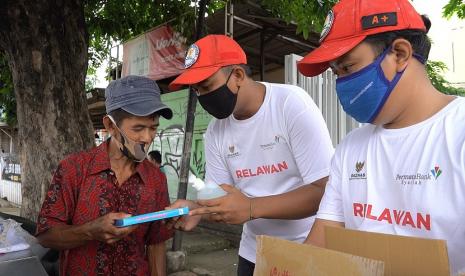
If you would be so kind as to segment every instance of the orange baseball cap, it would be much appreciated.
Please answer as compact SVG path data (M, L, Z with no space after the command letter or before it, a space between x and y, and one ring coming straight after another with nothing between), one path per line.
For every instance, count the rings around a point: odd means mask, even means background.
M184 85L192 85L203 81L211 76L224 66L240 64L247 64L246 54L237 42L230 38L224 35L208 35L191 45L187 51L185 61L185 71L169 84L169 90L176 90L180 88Z
M422 30L426 32L426 28L421 17L407 0L340 0L329 13L324 24L320 39L320 46L305 56L297 65L298 69L303 75L310 76L316 76L323 72L329 68L329 62L340 57L348 52L364 40L367 36L379 33L405 29Z

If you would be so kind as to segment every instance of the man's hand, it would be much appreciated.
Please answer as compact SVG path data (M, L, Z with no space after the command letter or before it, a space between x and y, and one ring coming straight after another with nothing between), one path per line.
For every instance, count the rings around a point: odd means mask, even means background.
M97 240L109 244L114 243L128 235L137 228L137 226L133 226L121 228L114 227L114 223L116 219L121 219L132 216L124 213L110 213L106 215L81 225L57 225L38 235L38 240L41 245L48 248L52 248L56 250L66 250L85 245L87 242Z
M189 213L189 215L175 217L165 221L166 224L169 229L174 228L180 230L186 231L190 231L198 225L202 217L202 216L198 215L194 216ZM173 204L165 209L174 209L186 207L189 207L189 210L193 210L199 207L195 202L189 200L177 199Z
M215 199L205 200L198 200L197 203L202 206L191 211L190 216L201 215L210 215L210 219L217 222L221 222L231 224L241 224L251 219L251 199L244 195L241 191L230 185L226 184L222 184L221 186L227 193L227 195Z
M131 215L123 213L110 213L87 223L89 237L93 240L97 240L105 243L110 244L114 243L128 235L137 228L137 225L126 227L119 228L114 226L115 220L130 217Z

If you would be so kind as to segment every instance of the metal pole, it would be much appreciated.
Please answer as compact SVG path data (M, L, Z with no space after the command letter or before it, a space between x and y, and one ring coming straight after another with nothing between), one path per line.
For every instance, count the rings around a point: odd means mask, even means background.
M234 23L234 6L232 0L228 2L229 7L229 11L228 18L229 23L228 35L232 38L234 34L234 29L233 31Z
M224 21L224 25L225 35L228 36L229 36L228 19L228 14L229 14L228 10L229 6L228 3L226 3L224 11L225 12Z
M118 69L119 63L119 44L115 47L117 47L116 60L115 78L116 79L118 79L119 67Z
M234 7L232 1L233 0L231 0L227 2L225 6L225 35L231 37L232 39L233 35L234 15Z
M178 199L186 199L187 191L188 180L190 165L190 161L192 144L194 127L195 115L196 108L197 102L197 97L192 89L189 89L189 95L185 131L184 141L183 146L183 151L181 163L180 174L180 180L178 190ZM196 28L195 41L199 40L203 35L203 30L206 7L208 0L199 0L199 10ZM178 251L181 249L182 241L182 232L176 231L173 241L172 248L173 251Z
M264 81L265 75L265 52L264 54L265 48L265 30L262 30L260 33L260 80L263 81Z

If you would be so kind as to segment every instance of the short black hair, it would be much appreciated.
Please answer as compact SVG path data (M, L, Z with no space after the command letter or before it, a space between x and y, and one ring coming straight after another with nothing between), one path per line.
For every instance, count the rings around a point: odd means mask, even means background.
M239 64L235 65L230 65L222 67L221 70L225 73L223 74L229 75L235 66L239 66L240 67L244 70L247 77L250 78L251 78L252 74L252 71L250 67L246 64Z
M399 38L403 38L410 42L412 46L414 53L421 56L424 60L421 62L426 62L428 58L431 47L431 42L427 35L427 33L431 26L431 22L427 15L421 15L426 28L426 32L422 30L414 30L408 29L404 30L392 31L371 35L366 37L364 41L370 44L374 49L376 54L379 55L393 43L393 41Z
M151 150L148 154L151 159L156 161L157 163L161 164L161 155L160 151L156 150L152 151Z
M110 115L114 120L117 126L120 127L123 120L128 118L137 117L137 116L127 112L121 108L119 108L109 112L108 115ZM155 118L156 116L160 116L161 115L157 112L155 112L147 116Z

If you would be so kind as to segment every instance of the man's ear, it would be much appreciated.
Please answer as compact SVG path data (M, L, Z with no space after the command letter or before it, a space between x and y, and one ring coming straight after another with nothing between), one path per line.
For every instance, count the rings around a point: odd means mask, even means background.
M394 40L392 44L392 50L395 54L396 68L397 72L400 72L404 70L408 64L408 63L413 57L413 52L414 52L411 44L408 40L401 38Z
M247 77L245 70L241 66L237 66L233 68L233 73L232 73L234 77L234 86L238 88L239 88L244 85L245 81L246 81ZM238 90L234 90L232 91L236 91Z
M113 137L117 134L117 130L115 125L112 121L108 116L106 116L103 117L103 124L107 132Z

